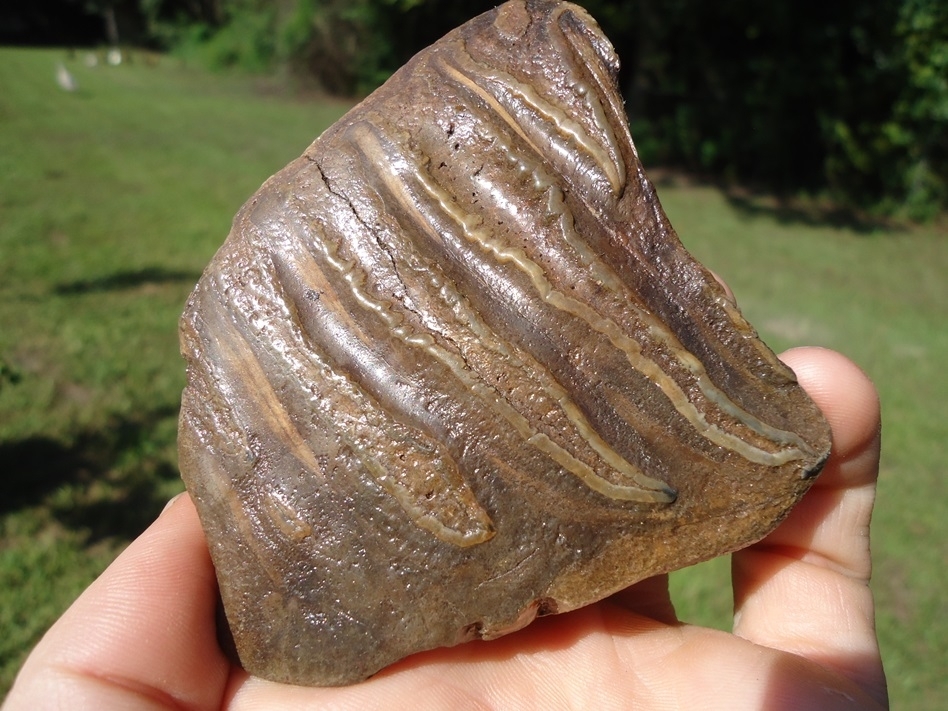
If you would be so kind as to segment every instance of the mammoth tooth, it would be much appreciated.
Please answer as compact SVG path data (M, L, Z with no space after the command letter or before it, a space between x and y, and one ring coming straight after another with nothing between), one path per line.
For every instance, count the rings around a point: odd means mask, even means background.
M610 44L581 8L561 2L519 0L476 18L422 52L258 190L237 216L231 233L194 290L181 321L182 349L189 367L180 420L180 465L207 534L228 622L242 663L251 674L296 684L332 685L352 683L413 652L513 632L539 615L576 609L645 578L737 549L767 535L806 491L830 451L828 429L819 412L713 279L682 247L637 159L616 85L618 63Z

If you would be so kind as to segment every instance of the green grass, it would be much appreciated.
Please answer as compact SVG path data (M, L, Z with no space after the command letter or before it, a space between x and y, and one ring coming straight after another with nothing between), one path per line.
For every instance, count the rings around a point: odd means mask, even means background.
M232 215L263 180L297 155L348 107L334 102L303 103L258 82L191 71L173 60L139 54L130 65L90 68L60 52L0 50L0 464L4 495L0 507L0 692L4 693L28 648L81 590L156 516L166 499L181 489L175 454L176 416L184 376L175 327L186 296L228 231ZM72 95L56 87L54 69L63 60L78 79L80 90Z
M157 513L167 498L180 489L175 458L175 420L184 373L177 349L176 322L188 292L226 233L233 213L264 179L295 156L346 107L294 99L256 80L199 73L169 59L137 56L132 64L91 69L59 52L0 50L0 482L0 694L5 691L26 652L63 609ZM793 209L770 199L731 195L703 185L660 185L663 203L689 249L731 284L746 314L775 349L814 343L846 352L874 378L882 394L885 422L884 456L873 535L879 631L895 707L938 709L948 706L948 607L944 593L948 560L948 504L942 456L948 433L944 409L948 396L948 318L948 234L944 228L882 229L851 223L813 209ZM726 629L731 602L726 558L671 576L681 617ZM63 93L54 83L55 64L63 59L81 84L76 94Z

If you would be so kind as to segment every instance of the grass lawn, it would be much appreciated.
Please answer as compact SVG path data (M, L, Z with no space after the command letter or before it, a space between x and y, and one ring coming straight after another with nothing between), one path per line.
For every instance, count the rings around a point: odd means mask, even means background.
M4 491L0 511L0 689L6 690L26 651L78 593L157 515L166 500L180 489L175 452L177 410L184 377L176 336L177 320L190 289L227 232L234 212L264 179L298 154L348 107L337 103L308 104L282 96L257 83L191 71L172 60L137 55L129 65L89 67L62 52L0 50L0 301L0 475ZM78 80L80 90L72 95L57 88L54 71L63 60Z
M0 49L0 483L0 693L4 693L27 651L64 608L157 513L168 497L180 490L175 454L176 412L185 374L177 350L176 322L187 294L226 234L234 212L263 180L295 156L347 107L342 104L296 100L258 81L205 74L168 59L139 55L120 67L90 66L62 52ZM765 197L730 195L711 187L681 183L660 186L664 205L688 247L729 282L748 316L775 349L814 343L844 351L865 368L881 389L885 421L885 450L873 533L878 623L894 706L935 710L948 706L948 605L944 593L948 561L948 495L941 456L948 433L943 404L948 400L948 377L937 368L948 360L948 234L944 228L884 229L851 224L815 210L793 209ZM726 559L673 575L673 588L683 619L727 628L731 603ZM53 81L58 60L73 70L81 89L63 93Z

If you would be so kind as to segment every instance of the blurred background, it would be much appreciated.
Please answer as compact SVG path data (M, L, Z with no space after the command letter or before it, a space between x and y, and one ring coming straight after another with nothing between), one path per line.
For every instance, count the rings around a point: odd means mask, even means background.
M0 5L0 487L0 693L5 692L29 648L74 598L155 516L180 486L175 452L176 416L185 372L177 351L176 323L188 293L228 231L231 217L263 180L302 152L318 134L422 47L495 2L423 0L13 0ZM918 709L948 708L948 575L948 507L945 464L948 339L948 2L943 0L841 0L825 3L674 0L593 0L583 3L613 41L624 65L620 79L639 153L682 240L699 259L728 280L749 319L775 351L802 344L824 345L847 353L875 379L883 398L884 453L873 535L879 632L894 705ZM720 559L672 576L673 591L683 620L728 629L731 600L727 559Z

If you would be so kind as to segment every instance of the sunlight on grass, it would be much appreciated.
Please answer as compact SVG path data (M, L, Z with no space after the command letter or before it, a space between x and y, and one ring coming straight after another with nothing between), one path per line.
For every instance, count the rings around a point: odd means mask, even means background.
M226 235L234 213L263 180L295 156L347 107L338 103L296 100L254 80L204 74L168 59L140 55L124 66L88 68L63 52L0 50L0 412L0 451L6 495L0 510L0 690L5 690L29 647L91 579L152 520L168 497L180 489L175 456L176 416L185 371L178 354L176 324L187 294ZM660 185L663 204L689 250L729 282L749 319L776 350L804 344L824 345L847 353L869 373L881 391L885 418L884 455L873 535L880 633L895 706L938 709L945 703L948 629L942 570L948 561L948 521L942 456L948 430L944 414L948 383L942 367L948 360L948 236L943 228L881 229L787 208L767 198L745 199L701 184ZM672 575L672 590L682 619L728 630L731 604L727 558ZM57 61L67 61L81 87L74 95L58 90L53 78Z

